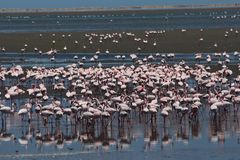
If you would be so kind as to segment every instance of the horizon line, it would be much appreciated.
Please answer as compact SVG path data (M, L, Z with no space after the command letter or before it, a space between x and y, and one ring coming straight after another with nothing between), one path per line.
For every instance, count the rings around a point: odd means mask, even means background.
M53 12L51 13L58 12L86 12L91 11L89 12L100 11L112 11L137 10L162 10L181 9L207 9L214 8L212 9L225 8L236 8L240 7L240 3L235 3L231 4L227 3L228 4L209 4L189 5L162 5L154 6L150 5L138 6L131 6L111 7L88 7L68 8L0 8L0 13L32 13L32 12L36 13Z

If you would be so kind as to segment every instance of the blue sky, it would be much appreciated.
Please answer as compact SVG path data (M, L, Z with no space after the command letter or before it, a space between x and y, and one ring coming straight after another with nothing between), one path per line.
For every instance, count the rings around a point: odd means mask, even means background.
M113 7L130 6L134 6L153 5L168 5L189 4L213 4L236 3L240 3L240 0L0 0L0 8L68 8L89 7Z

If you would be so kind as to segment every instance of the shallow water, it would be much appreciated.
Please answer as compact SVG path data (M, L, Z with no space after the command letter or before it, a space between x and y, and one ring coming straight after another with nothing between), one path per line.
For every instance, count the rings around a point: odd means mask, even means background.
M240 15L239 10L235 9L222 9L224 10L214 11L209 10L207 11L197 10L187 11L183 10L172 12L168 11L164 12L138 12L121 12L117 13L113 12L109 12L103 13L95 12L87 14L84 13L74 14L61 13L57 14L35 14L13 15L0 15L0 32L53 32L64 31L68 32L75 31L89 31L112 30L137 30L166 29L196 28L218 28L235 27L239 27L240 23Z
M121 53L117 54L117 53L112 54L100 53L96 61L91 61L91 58L97 53L57 53L55 56L55 60L51 61L52 56L46 54L30 53L2 53L0 56L0 64L5 67L10 67L13 65L20 65L23 67L28 67L39 66L48 68L51 67L60 67L69 65L73 63L77 63L82 62L84 67L89 67L93 66L97 67L101 62L102 67L108 67L117 66L125 64L126 65L131 65L135 63L131 58L129 53ZM223 61L225 59L223 56L218 58L213 56L213 53L203 53L201 61L196 61L195 57L195 53L176 53L174 58L166 58L166 54L160 54L159 56L156 56L156 53L137 53L136 56L140 59L147 58L151 55L155 57L153 60L150 60L151 63L159 64L163 59L169 64L175 64L184 61L189 65L192 65L196 63L214 65L218 65L219 60ZM233 53L229 53L230 57L229 58L230 62L226 64L232 65L236 65L239 61L238 56L234 56ZM212 60L210 64L206 62L207 55L212 55ZM115 56L125 56L125 58L118 58ZM81 60L84 56L87 60ZM77 56L77 59L74 59L74 56ZM164 55L165 58L161 56Z
M114 122L112 127L103 128L99 124L99 128L95 126L94 131L87 130L79 124L70 126L69 122L62 120L60 126L55 126L55 122L46 128L34 121L30 124L26 123L22 124L20 119L15 116L11 116L7 118L7 128L2 128L1 133L12 133L16 139L4 140L1 136L0 141L1 150L0 153L0 159L52 159L56 158L61 159L104 159L155 159L159 158L168 159L192 159L197 156L200 159L236 159L239 155L238 149L240 144L239 125L239 115L235 117L230 114L223 118L221 118L217 121L212 121L203 116L199 116L199 121L195 122L191 122L186 118L181 124L173 117L168 120L165 127L159 114L155 123L148 122L142 114L140 121L138 115L133 113L129 124L128 122L121 126ZM44 141L36 141L36 133L40 131L45 139ZM63 135L63 142L61 143L57 137L58 133ZM206 114L207 110L201 109L202 114ZM28 144L21 144L20 139L24 142Z

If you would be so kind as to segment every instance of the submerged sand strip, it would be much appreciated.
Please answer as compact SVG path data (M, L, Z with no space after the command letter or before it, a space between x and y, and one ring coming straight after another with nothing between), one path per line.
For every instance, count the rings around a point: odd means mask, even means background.
M71 32L67 32L26 33L0 33L0 48L3 47L5 48L7 52L22 52L20 51L27 43L26 52L33 52L34 48L38 48L38 50L45 52L53 48L63 52L64 45L68 49L64 52L90 53L94 53L98 50L104 53L107 49L111 53L134 53L138 52L147 53L168 53L172 52L177 53L184 53L207 52L229 52L240 51L240 35L234 32L240 28L232 28L232 32L230 28L225 28L223 29L206 29L202 31L199 29L193 29L183 32L179 29L175 30L168 30L164 33L160 33L150 34L146 39L146 32L141 30L137 31L107 31ZM113 34L114 33L122 33L122 39L115 35L115 38L104 40L101 44L99 41L99 35ZM85 34L90 34L95 32L98 36L92 38L92 44L90 44L89 37L86 37ZM127 36L126 33L128 32L136 35L134 36ZM228 37L224 36L226 31L228 31ZM140 38L141 41L134 40L134 38ZM117 40L119 43L113 43L113 40ZM144 39L148 41L147 43L143 43ZM217 47L213 47L216 42ZM137 50L140 46L141 51ZM78 41L78 44L75 44L75 41ZM52 34L54 33L55 35L53 38ZM42 33L42 37L38 36ZM63 39L62 35L66 35ZM55 44L51 43L55 40ZM157 45L153 45L155 41ZM67 36L71 34L71 37Z

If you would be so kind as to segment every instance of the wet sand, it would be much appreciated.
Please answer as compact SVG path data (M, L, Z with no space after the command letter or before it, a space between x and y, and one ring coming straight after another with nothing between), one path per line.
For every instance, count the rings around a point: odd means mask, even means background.
M168 53L172 52L177 53L183 53L206 52L212 53L217 52L232 52L240 50L240 37L239 33L235 33L238 28L229 29L231 28L227 28L223 29L205 29L201 32L200 29L193 29L183 32L180 30L168 30L164 33L150 33L146 38L146 31L138 30L140 31L103 31L75 32L63 32L53 33L56 35L54 37L52 32L38 33L0 33L0 47L4 47L6 50L6 52L21 52L21 48L26 48L26 52L33 52L35 47L44 52L54 48L62 52L66 52L94 53L98 50L104 52L108 49L112 53L134 53L138 52L147 53ZM101 43L99 41L99 36L93 36L92 43L91 45L88 37L84 35L92 33L100 34L115 33L121 33L123 38L119 38L119 36L114 36L114 38L110 38L105 40ZM135 34L135 36L128 36L126 33L129 32ZM134 38L141 38L141 40L139 41L134 40ZM148 43L143 43L143 39L148 40ZM64 46L67 46L67 51L63 51ZM112 40L117 40L119 43L113 43ZM226 31L228 32L227 37L224 36ZM52 42L54 39L56 42L54 45ZM215 43L217 43L218 47L214 47ZM78 40L78 44L73 43ZM139 46L142 50L137 50ZM29 46L24 47L25 43ZM38 36L42 33L42 37ZM155 46L152 44L156 42ZM62 37L63 34L66 37ZM203 38L202 41L199 39Z

